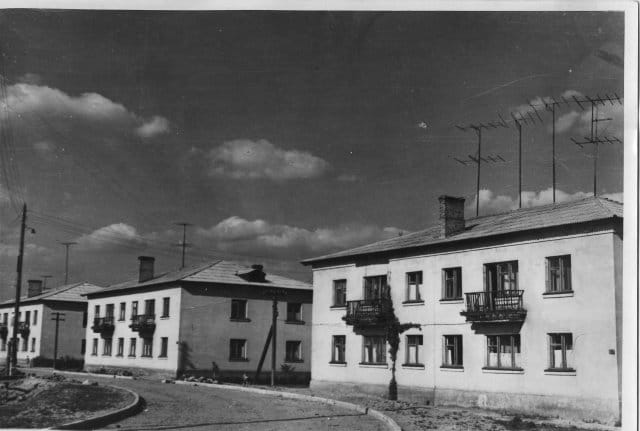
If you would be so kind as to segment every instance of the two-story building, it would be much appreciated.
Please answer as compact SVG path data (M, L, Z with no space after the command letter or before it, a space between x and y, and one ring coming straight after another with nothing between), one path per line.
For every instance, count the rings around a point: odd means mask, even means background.
M52 320L59 312L57 353L59 358L66 356L79 359L84 357L85 335L85 329L87 325L87 299L83 295L87 293L98 291L101 287L88 283L77 283L43 291L41 280L29 280L27 295L21 299L19 310L18 343L17 358L19 363L25 364L28 358L42 357L53 360L54 356L56 333L56 324ZM15 299L0 304L0 362L5 361L8 353L8 343L13 333Z
M397 374L400 396L420 397L426 402L510 409L610 422L619 419L621 394L622 296L622 204L600 197L523 209L464 220L464 198L440 197L440 222L428 229L345 251L306 260L302 263L312 266L314 291L313 308L312 387L349 385L384 393L391 377L388 350L380 318L389 306L389 297L400 322L420 324L401 335Z
M275 294L278 315L276 329L276 364L279 375L284 364L297 378L309 380L311 354L312 286L306 283L264 272L260 264L249 268L234 261L220 260L159 275L154 275L154 257L140 257L139 277L135 280L111 286L102 291L88 294L89 325L86 330L87 344L85 366L88 370L104 368L116 371L126 369L148 374L174 377L184 374L209 376L214 370L226 378L236 378L246 373L253 380L261 358L265 359L262 368L263 378L271 366L271 327Z

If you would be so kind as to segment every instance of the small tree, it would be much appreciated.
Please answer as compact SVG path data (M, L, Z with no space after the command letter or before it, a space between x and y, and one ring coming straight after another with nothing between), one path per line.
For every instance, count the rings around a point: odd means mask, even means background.
M398 396L397 391L397 383L395 378L397 354L399 349L400 335L404 332L412 328L417 328L421 330L421 326L419 324L411 323L405 323L401 324L395 313L391 296L390 289L387 289L386 295L388 302L388 308L385 314L385 320L386 338L390 347L389 352L392 363L391 371L392 375L389 385L388 395L388 399L396 401Z

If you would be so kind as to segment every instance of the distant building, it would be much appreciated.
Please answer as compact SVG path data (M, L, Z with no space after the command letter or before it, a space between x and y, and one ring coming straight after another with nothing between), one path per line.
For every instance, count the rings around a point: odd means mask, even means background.
M418 323L421 327L401 334L397 378L401 394L432 402L518 410L615 423L619 416L621 393L622 311L622 247L623 235L622 204L601 197L518 210L464 220L464 198L440 197L440 219L437 225L422 231L302 262L313 267L314 307L312 386L348 385L385 393L391 375L388 348L379 319L389 306L385 293L390 290L391 301L401 323Z
M280 374L282 364L292 367L299 377L309 377L311 353L312 288L309 284L264 272L260 264L249 268L236 262L221 260L156 276L154 272L154 258L140 257L139 279L108 287L102 291L88 294L90 325L86 328L87 346L84 366L89 369L105 368L116 371L120 369L136 370L148 374L174 376L183 374L211 376L214 368L226 378L237 378L245 373L253 379L270 330L272 319L272 291L278 291L278 314L276 336L277 370ZM271 349L269 345L262 372L270 371Z
M51 320L55 312L64 313L63 320L59 321L58 352L58 358L66 356L81 359L84 355L87 301L83 295L91 292L98 291L101 287L87 283L77 283L43 291L41 280L28 280L28 295L20 300L17 359L19 363L25 364L27 357L31 359L39 356L50 359L54 358L55 328L55 322ZM13 332L14 310L15 300L0 303L0 363L6 362L7 348L7 342L11 339Z

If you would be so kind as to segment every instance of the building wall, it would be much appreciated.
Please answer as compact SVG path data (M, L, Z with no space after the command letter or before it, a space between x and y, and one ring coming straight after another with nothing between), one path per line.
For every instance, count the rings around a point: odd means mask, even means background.
M85 368L90 369L105 367L138 368L165 371L169 374L175 374L178 362L178 340L181 303L181 290L179 286L171 286L160 289L147 291L138 291L126 294L115 294L109 297L88 299L88 321L85 338L86 338ZM143 340L138 332L132 330L129 326L131 322L133 301L138 301L138 314L144 314L145 300L154 299L155 303L156 327L151 336L152 340L152 357L143 357ZM104 335L97 333L92 329L94 317L105 317L107 304L114 304L114 318L115 328L112 334ZM167 357L160 357L161 337L168 337ZM170 297L170 304L169 317L162 317L163 298ZM112 338L111 355L103 355L104 338ZM117 356L118 338L124 338L124 351L122 356ZM131 338L136 338L136 349L135 356L129 356ZM121 301L126 304L125 319L119 321L120 305ZM98 339L98 352L95 356L92 351L93 339ZM100 305L100 316L95 315L95 305Z
M18 332L18 350L17 357L19 362L25 362L27 357L31 359L41 354L43 308L43 304L29 304L20 306L20 321L24 321L28 311L30 315L29 332L27 339L27 350L23 349L24 337ZM0 363L6 362L7 352L7 341L11 339L13 332L13 322L14 308L12 304L11 306L5 306L0 308L0 322L3 322L4 314L7 313L8 325L8 330L6 338L0 340ZM37 313L37 319L34 324L34 313ZM33 345L33 339L35 339L35 345Z
M312 382L355 382L381 386L389 383L390 374L389 366L358 365L362 357L362 337L341 320L347 310L332 308L332 281L338 279L347 279L347 300L363 299L363 276L389 274L394 306L400 321L419 323L422 327L402 334L398 358L397 380L399 385L429 394L435 390L436 402L478 405L492 407L519 407L563 414L572 411L611 421L617 415L618 375L615 310L616 274L620 269L614 262L614 240L612 231L508 244L500 246L390 260L388 264L354 265L314 269L314 312ZM524 308L529 312L519 332L521 339L521 372L484 370L486 358L486 335L476 332L460 313L466 307L463 301L442 301L442 268L462 266L462 293L483 291L483 264L517 260L519 265L519 288L524 290ZM573 295L545 296L545 257L571 254ZM575 373L547 373L549 359L548 332L568 332L573 333ZM442 368L443 335L463 335L463 369L455 370ZM408 334L423 334L423 369L402 367ZM405 298L406 274L410 271L423 271L422 295L425 304L401 305ZM330 364L332 335L346 335L346 366ZM496 325L488 330L496 334L512 332L506 325Z
M253 378L268 334L272 319L272 301L264 293L264 287L229 285L230 286L187 287L183 290L181 329L180 338L182 342L183 354L182 369L186 372L210 370L214 361L223 373L235 375L245 371ZM312 291L289 291L284 299L278 302L277 347L276 369L278 373L285 362L285 341L301 341L302 361L289 363L298 372L310 372L311 351ZM250 321L231 321L231 299L247 299L247 316ZM238 361L230 360L230 339L246 339L246 361ZM291 324L285 322L287 313L287 302L302 302L302 319L305 324ZM271 347L269 347L263 367L263 373L271 369Z
M84 357L81 351L82 340L85 336L85 329L83 326L83 315L86 310L87 302L76 303L68 302L49 301L42 304L44 324L42 328L41 356L49 358L53 358L55 349L55 340L56 322L52 320L54 312L65 313L59 322L58 335L58 348L57 357L60 358L67 356L80 359Z

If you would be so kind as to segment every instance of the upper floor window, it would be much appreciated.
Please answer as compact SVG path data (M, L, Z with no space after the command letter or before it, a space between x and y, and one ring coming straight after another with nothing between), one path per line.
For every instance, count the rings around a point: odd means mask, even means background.
M463 365L463 352L462 335L443 335L443 358L442 367L450 367L461 368Z
M134 318L138 315L138 301L134 301L132 302L131 313L131 317Z
M125 320L126 316L126 304L125 302L121 302L120 305L119 316L119 320L121 321Z
M239 299L231 299L231 320L243 320L247 319L247 301Z
M382 275L380 276L370 276L364 278L364 299L369 300L384 299L387 293L387 275Z
M408 272L406 275L406 302L418 302L422 301L421 292L423 276L422 271L417 271L415 272Z
M301 313L302 309L302 304L300 303L287 303L287 322L302 322L302 317Z
M508 262L504 262L488 264L484 265L485 275L485 281L486 291L493 291L518 290L518 261L510 261Z
M422 355L423 335L406 335L406 354L405 365L422 365Z
M149 316L154 315L155 315L155 300L153 299L148 299L150 300L145 300L145 315Z
M100 305L95 305L94 308L94 316L95 318L100 317Z
M26 311L25 314L25 322L28 326L30 324L31 314L31 312L30 311Z
M443 278L443 286L442 299L448 300L449 299L462 299L461 267L455 267L453 268L446 268L442 270Z
M553 333L549 335L549 370L564 371L574 371L573 350L573 338L571 333Z
M107 304L106 307L105 317L108 317L113 318L114 316L114 304Z
M386 342L384 336L363 336L363 350L362 363L367 364L386 364Z
M571 256L570 255L546 257L546 293L567 292L572 291L571 276Z
M170 298L168 297L164 297L163 300L162 316L160 317L169 317L170 307Z
M520 369L521 342L520 342L520 334L512 334L510 335L501 335L487 336L487 368L493 368Z
M82 323L82 327L85 328L86 328L88 319L88 315L87 311L85 311L83 312Z
M342 307L346 306L346 288L347 282L345 278L340 280L333 280L333 307Z
M346 337L345 335L334 335L332 338L332 344L333 344L331 360L332 363L345 363L346 361L345 357Z
M33 315L33 325L36 325L37 324L38 316L38 310L34 310Z

